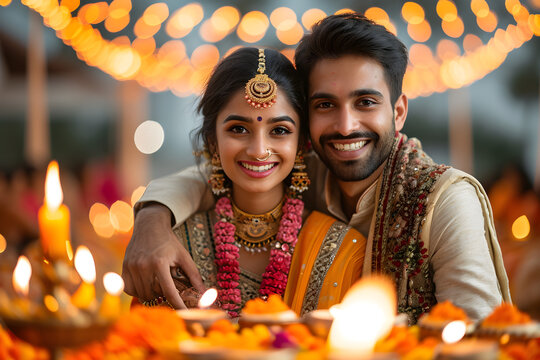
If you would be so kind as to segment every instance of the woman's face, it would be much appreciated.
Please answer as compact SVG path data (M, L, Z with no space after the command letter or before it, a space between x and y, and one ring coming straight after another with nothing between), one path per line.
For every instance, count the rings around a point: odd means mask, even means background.
M238 90L218 114L216 124L216 133L218 150L224 172L232 182L235 194L245 193L284 192L282 183L292 170L298 147L300 128L300 118L288 101L284 92L278 88L276 102L272 107L264 109L257 109L248 104L243 90ZM268 159L262 161L257 159L264 159L267 155L267 148L273 153Z

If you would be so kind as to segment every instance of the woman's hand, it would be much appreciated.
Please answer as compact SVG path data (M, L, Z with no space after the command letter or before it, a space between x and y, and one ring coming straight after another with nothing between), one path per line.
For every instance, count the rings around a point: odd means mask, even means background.
M136 215L132 237L126 249L123 263L122 276L125 283L125 292L130 295L135 296L143 301L149 301L164 295L168 301L175 309L182 309L186 307L176 288L171 275L171 268L180 268L184 272L195 289L202 294L206 289L196 266L189 253L181 244L171 230L171 212L167 207L156 203L142 208Z

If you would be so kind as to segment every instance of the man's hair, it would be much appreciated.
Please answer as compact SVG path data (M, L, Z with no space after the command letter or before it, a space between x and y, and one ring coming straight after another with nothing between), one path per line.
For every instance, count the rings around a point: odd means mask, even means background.
M317 62L323 59L335 59L347 55L357 55L364 56L374 59L384 68L385 78L389 87L392 106L402 92L402 84L408 61L407 48L398 38L384 27L375 23L359 13L346 13L344 14L328 16L313 26L311 33L304 36L298 46L295 55L296 66L304 82L305 86L309 87L309 76Z

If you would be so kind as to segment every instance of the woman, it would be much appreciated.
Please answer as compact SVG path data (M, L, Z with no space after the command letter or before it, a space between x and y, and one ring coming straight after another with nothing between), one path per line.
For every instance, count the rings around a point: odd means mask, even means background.
M252 298L277 293L299 314L318 308L326 308L340 301L348 287L360 277L366 241L359 233L323 214L314 212L307 218L300 234L304 206L300 195L309 185L300 149L305 145L307 137L303 90L295 69L288 59L277 51L243 47L222 60L212 74L198 108L204 119L197 135L210 159L210 184L217 200L215 210L197 214L173 229L193 258L207 287L217 287L219 304L233 317L237 316L246 301Z

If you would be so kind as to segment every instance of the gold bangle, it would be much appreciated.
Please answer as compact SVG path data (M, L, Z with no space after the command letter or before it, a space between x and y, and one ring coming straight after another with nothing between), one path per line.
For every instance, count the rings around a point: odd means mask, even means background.
M143 301L140 303L144 306L149 307L153 307L162 305L166 305L165 304L171 308L173 308L173 307L164 296L160 296L158 297L147 301Z

